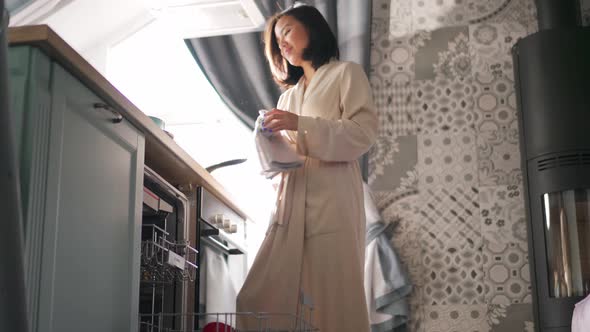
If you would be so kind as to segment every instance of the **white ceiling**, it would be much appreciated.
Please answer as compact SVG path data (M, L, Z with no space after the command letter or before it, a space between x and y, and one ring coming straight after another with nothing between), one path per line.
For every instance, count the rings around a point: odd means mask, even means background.
M27 5L14 15L12 23L16 25L31 24L47 24L80 53L88 52L113 45L139 30L155 20L162 20L178 38L192 38L224 34L239 33L261 29L265 19L256 0L30 0Z
M112 39L121 39L134 32L155 18L150 12L148 2L144 0L76 0L71 2L39 23L47 24L76 49L80 51L93 48L100 43L106 43L111 44L117 41Z

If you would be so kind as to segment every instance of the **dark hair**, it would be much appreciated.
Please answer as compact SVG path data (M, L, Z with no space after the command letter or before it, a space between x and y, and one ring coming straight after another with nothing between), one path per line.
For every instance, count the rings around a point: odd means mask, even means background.
M291 16L301 23L305 28L307 32L309 40L308 47L303 51L302 58L307 61L311 61L313 68L317 69L324 64L328 62L333 58L339 59L339 51L336 39L328 24L322 15L315 7L307 5L299 5L285 10L272 16L267 22L264 34L265 50L265 55L268 61L274 80L280 85L287 87L295 85L299 80L303 74L303 68L292 66L281 54L274 31L276 24L280 18L287 16Z

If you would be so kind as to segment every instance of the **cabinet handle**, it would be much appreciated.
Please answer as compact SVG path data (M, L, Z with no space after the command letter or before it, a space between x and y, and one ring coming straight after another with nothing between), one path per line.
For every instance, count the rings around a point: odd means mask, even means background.
M120 114L108 105L107 105L103 103L94 103L93 106L96 109L102 109L106 110L110 112L115 116L111 121L114 123L118 123L122 122L123 118L121 114Z

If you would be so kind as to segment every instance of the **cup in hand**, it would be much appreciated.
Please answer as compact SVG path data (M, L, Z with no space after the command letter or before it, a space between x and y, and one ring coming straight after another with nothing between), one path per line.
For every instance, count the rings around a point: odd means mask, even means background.
M265 128L264 125L264 115L269 111L265 110L259 110L259 115L256 121L256 127L259 132L262 133L263 136L268 137L272 136L274 133L270 131L270 129Z

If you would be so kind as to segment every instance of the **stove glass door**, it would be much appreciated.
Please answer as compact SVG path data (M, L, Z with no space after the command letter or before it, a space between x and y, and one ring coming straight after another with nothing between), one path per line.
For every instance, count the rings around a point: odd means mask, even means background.
M550 297L557 298L576 296L584 296L590 292L590 189L577 189L543 194L544 223L549 286Z

